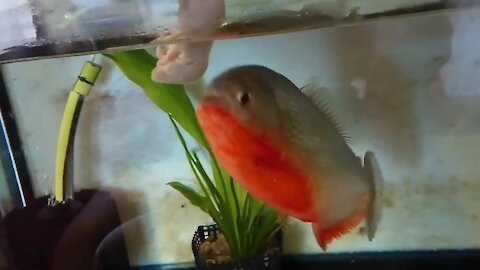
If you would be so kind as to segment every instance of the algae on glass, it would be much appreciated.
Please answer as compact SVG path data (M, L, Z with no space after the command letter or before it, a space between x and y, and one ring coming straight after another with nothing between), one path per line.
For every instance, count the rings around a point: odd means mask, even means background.
M232 259L242 260L259 254L268 238L280 229L277 212L269 208L262 202L254 198L237 184L220 166L212 152L197 121L194 106L185 91L183 85L156 83L151 80L150 74L156 63L156 59L144 49L136 50L115 52L104 54L111 59L129 80L141 87L154 104L169 115L174 129L185 152L188 163L199 186L200 192L180 182L172 182L168 184L181 193L194 205L209 214L224 235L230 247ZM184 130L201 146L206 150L210 164L211 177L204 167L196 151L190 151L180 130L179 126Z

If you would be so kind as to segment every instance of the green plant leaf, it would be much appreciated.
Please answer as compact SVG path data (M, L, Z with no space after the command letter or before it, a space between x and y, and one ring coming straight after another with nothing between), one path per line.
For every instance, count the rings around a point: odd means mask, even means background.
M171 115L169 115L169 118L174 128L176 134L182 146L184 151L187 158L187 160L191 168L192 172L197 180L203 191L208 198L212 198L215 199L215 202L218 206L219 200L218 202L218 198L214 197L213 196L212 190L207 189L205 182L205 177L203 182L196 168L195 162L192 155L189 150L186 144L186 142L179 129L177 125Z
M260 216L260 214L265 207L265 205L261 202L255 199L249 194L248 193L247 198L250 202L248 212L248 224L252 224L255 217Z
M256 233L255 238L253 243L253 247L258 248L262 247L261 246L272 233L278 227L277 216L278 218L277 212L269 210L265 215L261 216L259 216L259 224L262 224L257 228L255 229Z
M156 59L143 48L138 50L122 51L117 51L104 54L112 60L129 80L141 87L145 93L159 108L172 116L200 145L206 147L207 144L196 118L195 110L189 98L185 92L183 85L157 83L151 80L151 72L156 65Z
M228 209L228 206L225 202L225 198L221 195L204 170L200 160L195 152L189 152L186 142L174 120L170 115L170 119L187 157L190 166L195 177L201 186L204 193L212 206L210 214L221 230L224 234L234 257L239 253L238 242L235 238L235 227L231 226L233 217L231 213Z
M219 190L220 195L225 198L228 205L228 198L230 198L227 194L227 188L226 190L225 179L226 179L225 174L223 171L220 167L217 160L215 158L212 151L209 148L209 154L212 172L215 184L215 185Z
M211 212L210 206L207 197L201 195L194 190L194 189L179 182L171 182L166 184L170 186L179 192L190 201L191 204L199 208L203 211L209 213Z

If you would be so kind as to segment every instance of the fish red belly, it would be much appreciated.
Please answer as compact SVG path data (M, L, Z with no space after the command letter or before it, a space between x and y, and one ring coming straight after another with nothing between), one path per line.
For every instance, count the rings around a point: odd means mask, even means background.
M282 151L269 144L266 139L256 136L228 113L222 109L217 107L204 105L197 110L198 119L213 152L220 163L229 174L245 189L251 194L271 207L284 214L290 215L303 221L311 222L315 221L315 212L313 208L309 179L294 163L286 151Z

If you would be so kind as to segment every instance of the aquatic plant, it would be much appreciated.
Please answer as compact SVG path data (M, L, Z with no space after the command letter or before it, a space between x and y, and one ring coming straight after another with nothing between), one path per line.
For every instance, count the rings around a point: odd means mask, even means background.
M194 106L185 91L183 85L157 83L152 81L150 77L151 70L156 66L156 59L144 49L136 50L115 52L104 54L111 59L129 80L141 87L150 100L159 108L169 115L173 126L186 155L188 163L199 186L200 192L180 182L172 182L168 184L181 193L195 206L210 215L221 231L225 236L231 251L231 258L240 260L258 255L267 240L280 228L277 212L269 208L262 202L254 198L237 184L223 169L217 161L206 140L196 118ZM207 172L202 163L197 152L190 150L180 130L179 126L183 128L196 142L206 150L210 164L211 177Z

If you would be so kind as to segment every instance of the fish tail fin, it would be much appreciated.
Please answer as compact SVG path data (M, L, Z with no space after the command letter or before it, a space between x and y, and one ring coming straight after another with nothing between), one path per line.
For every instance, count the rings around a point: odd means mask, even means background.
M364 167L367 177L367 179L370 185L371 194L370 203L368 207L367 219L366 221L367 235L369 240L372 241L376 233L377 227L382 215L383 193L383 182L384 182L377 159L375 157L373 152L367 151L364 157Z
M340 224L334 227L325 229L320 228L319 223L312 223L312 227L316 240L318 244L324 251L327 249L327 245L333 241L334 239L338 239L340 236L349 232L354 228L362 221L366 214L366 211L362 210L363 211L359 211L348 219L344 221ZM366 202L366 198L365 199Z

